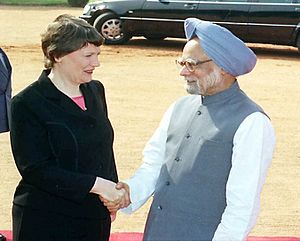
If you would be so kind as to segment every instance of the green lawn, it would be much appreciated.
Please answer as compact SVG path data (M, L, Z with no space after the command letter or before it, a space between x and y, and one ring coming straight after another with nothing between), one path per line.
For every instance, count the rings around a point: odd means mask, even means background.
M4 4L19 5L66 5L68 4L68 0L0 0L0 4Z
M68 5L68 0L0 0L0 5L2 4L19 5ZM90 0L90 2L94 1L96 0Z

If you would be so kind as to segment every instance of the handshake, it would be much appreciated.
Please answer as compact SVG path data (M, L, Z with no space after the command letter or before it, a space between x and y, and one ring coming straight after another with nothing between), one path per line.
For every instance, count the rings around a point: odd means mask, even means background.
M100 199L114 217L116 213L119 209L127 207L130 203L131 203L130 198L129 186L125 183L121 182L117 183L117 184L113 182L103 178L97 177L94 185L90 192L97 194L98 194Z

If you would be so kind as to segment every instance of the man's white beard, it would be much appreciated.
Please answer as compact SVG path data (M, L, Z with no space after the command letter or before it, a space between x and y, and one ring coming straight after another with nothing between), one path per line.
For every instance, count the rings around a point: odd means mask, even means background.
M200 95L200 87L198 83L198 81L190 83L186 82L184 85L184 87L187 92L192 95Z
M189 84L186 80L184 87L189 94L196 95L206 95L208 89L212 88L217 85L221 82L221 73L219 69L213 69L215 70L205 77L204 76L202 83L204 84L201 86L200 87L199 82L198 80Z

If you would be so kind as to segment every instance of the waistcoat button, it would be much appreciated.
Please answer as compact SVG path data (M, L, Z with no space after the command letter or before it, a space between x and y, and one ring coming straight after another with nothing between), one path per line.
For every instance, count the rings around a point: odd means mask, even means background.
M178 158L177 156L175 159L176 162L179 162L180 160L179 156Z

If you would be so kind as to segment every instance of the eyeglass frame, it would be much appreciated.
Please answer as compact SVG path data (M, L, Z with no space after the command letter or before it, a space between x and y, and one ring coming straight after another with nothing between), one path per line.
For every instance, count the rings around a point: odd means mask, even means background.
M179 58L175 60L175 63L178 67L180 69L185 66L189 72L195 72L196 68L200 65L205 63L213 61L212 59L209 59L201 61L202 60L195 61L191 59L182 60L182 58ZM190 66L188 65L187 64L187 63L191 65Z

